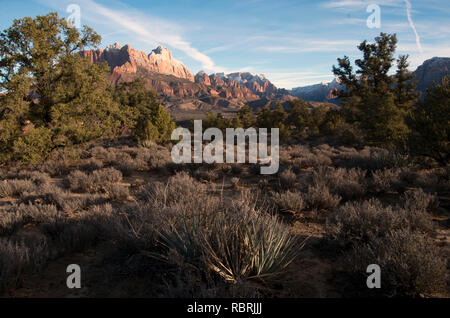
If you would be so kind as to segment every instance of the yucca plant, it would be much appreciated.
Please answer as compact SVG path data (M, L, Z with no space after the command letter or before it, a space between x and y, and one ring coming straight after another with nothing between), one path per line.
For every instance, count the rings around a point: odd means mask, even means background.
M157 231L159 238L159 242L171 253L167 254L155 254L156 257L167 261L172 261L174 260L169 258L175 253L179 257L181 257L184 263L196 266L200 265L203 253L201 240L204 235L203 233L207 228L205 215L200 213L189 215L183 214L177 219L168 220L168 222Z
M194 212L178 210L173 216L168 212L165 225L157 230L160 244L165 247L165 253L151 255L167 261L191 265L201 270L210 270L216 273L227 281L235 283L245 280L262 279L268 279L282 273L287 267L298 255L300 248L298 241L290 232L288 227L280 222L276 217L270 215L264 211L257 210L246 202L232 202L231 206L218 208L215 204L211 210L199 209Z
M228 281L235 283L247 279L267 279L281 274L298 255L300 248L298 241L290 232L288 227L280 222L276 217L261 213L247 206L241 206L241 211L227 211L217 215L208 236L203 239L203 250L207 267L214 271Z

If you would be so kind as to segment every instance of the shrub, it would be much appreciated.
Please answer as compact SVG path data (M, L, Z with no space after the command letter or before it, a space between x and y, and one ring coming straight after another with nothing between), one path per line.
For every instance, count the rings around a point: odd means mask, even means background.
M25 203L32 203L37 202L51 205L55 205L57 208L66 212L74 212L69 210L73 204L72 199L68 193L55 184L49 183L41 186L34 192L28 196L21 199Z
M90 151L91 155L96 159L106 159L108 155L109 151L103 147L101 146L94 146Z
M21 171L18 173L16 173L12 171L10 171L6 177L6 179L10 179L14 177L16 179L25 180L29 180L39 186L39 185L43 185L49 183L51 179L49 175L47 173L43 173L38 171Z
M437 189L439 186L439 176L434 173L417 173L415 176L414 185L421 188L426 189Z
M21 196L22 194L34 191L34 190L36 186L31 181L27 180L5 180L0 182L0 198L15 197Z
M405 210L410 211L428 212L432 212L436 210L439 205L439 201L435 195L427 194L420 188L408 191L403 195L402 199L404 202L404 206Z
M115 164L115 168L120 171L123 175L124 176L128 177L132 175L134 171L140 170L144 170L147 168L147 164L140 160L136 160L128 157L118 163Z
M94 190L99 190L111 184L117 183L122 181L122 173L114 168L110 167L99 170L94 171L92 174L88 175L83 172L77 170L72 172L68 177L67 180L72 191L77 191L88 192Z
M312 211L330 211L335 209L338 205L341 199L338 195L334 195L330 192L328 187L324 185L312 185L314 186L309 186L307 192L303 196L305 202L305 206L307 210Z
M26 223L30 223L41 224L51 222L56 222L65 218L65 215L57 209L55 205L43 204L30 204L26 205L22 204L18 206L17 211L21 216Z
M366 147L359 152L352 148L341 148L341 152L335 156L335 163L339 166L350 168L358 167L362 169L371 171L385 169L405 167L409 162L409 157L405 155L392 150L388 150L387 149Z
M324 187L328 187L333 193L341 196L346 199L357 199L363 197L367 191L367 186L365 181L366 171L358 168L349 169L328 167L319 167L314 170L312 174L312 183Z
M426 236L406 230L399 230L388 234L384 237L375 239L371 242L354 249L345 263L344 269L354 275L358 275L358 280L365 272L368 264L378 264L382 270L380 291L384 296L395 297L401 296L416 297L420 295L443 291L445 287L446 279L446 261L439 256L440 251Z
M150 183L143 188L139 194L139 197L149 202L152 202L156 205L168 206L179 203L186 204L200 201L203 193L205 192L205 185L197 181L185 172L181 172L169 178L166 184L160 182Z
M91 229L92 232L96 232L96 236L102 235L106 237L113 234L116 228L118 227L122 220L122 215L118 213L116 214L114 213L115 211L110 203L100 204L91 206L88 211L84 211L77 216L77 220L79 224L87 224L94 227L96 229ZM127 224L131 221L128 218L125 223Z
M67 161L63 160L60 161L56 160L50 160L48 161L47 161L41 165L40 170L49 174L54 177L61 176L68 174L70 170L69 169L69 164Z
M14 159L23 162L28 162L35 163L41 160L46 157L49 153L53 145L52 140L52 134L51 130L44 127L39 128L34 128L24 134L14 141L13 152L14 150Z
M319 153L320 154L315 154L308 152L299 157L294 157L293 161L292 162L295 168L298 169L304 169L318 166L322 165L326 166L331 164L332 160L327 156Z
M304 202L302 193L296 191L292 192L291 191L287 191L283 193L273 193L272 196L274 202L280 212L285 213L291 213L295 215L299 215L303 210L304 206Z
M97 159L93 158L91 158L88 162L81 167L82 170L87 172L91 172L95 170L99 170L99 169L103 168L103 162Z
M387 192L392 190L394 186L400 184L400 170L393 168L395 169L386 169L373 171L372 174L370 186L373 191L378 192Z
M44 263L48 256L48 251L46 241L42 240L33 243L17 242L4 238L0 238L0 291L12 286L16 286L20 281L24 272L31 269L37 270Z
M247 279L266 279L282 273L298 254L299 246L287 227L280 222L276 218L260 212L245 204L238 204L228 209L211 213L186 215L182 222L170 223L159 230L159 238L168 251L173 251L187 263L198 266L215 273L227 281L234 282Z
M0 236L5 236L10 235L13 233L23 225L23 215L16 210L13 210L9 211L2 211L0 214Z
M100 187L104 185L121 182L123 178L123 177L122 173L114 168L110 167L111 168L100 169L102 170L97 170L92 173L92 177L95 185L99 186Z
M257 176L261 174L261 166L258 164L250 164L248 168L249 169L249 173L254 175L258 175Z
M64 223L58 224L58 227L54 227L51 233L52 243L57 247L59 256L60 255L67 253L79 252L83 251L97 243L99 238L100 232L96 226L91 223L86 223L66 222ZM47 231L49 230L48 223L47 225Z
M83 172L82 172L78 170L71 172L69 176L67 178L70 188L72 191L76 191L87 192L93 190L95 185L94 182L93 178L89 176Z
M235 282L247 279L270 279L282 273L297 256L300 248L298 242L290 232L288 227L284 225L276 218L244 206L239 206L236 214L228 212L216 215L213 221L212 230L202 244L207 267L214 272L218 274L227 281Z
M289 189L293 188L295 185L297 177L295 173L290 169L288 169L283 171L279 174L279 176L280 184L282 188Z
M149 168L152 169L159 169L163 168L168 164L172 162L172 159L170 154L165 148L163 149L158 149L158 151L154 151L152 152L147 160Z
M47 173L43 173L38 171L33 171L29 173L28 178L29 180L33 181L36 185L41 186L49 183L51 179L49 175Z
M326 228L328 236L345 246L350 244L367 243L377 238L384 237L393 231L403 229L407 229L413 231L428 232L432 231L432 224L431 220L427 214L416 210L405 210L398 207L385 206L378 200L373 199L363 202L349 202L340 207L328 220Z
M104 186L104 190L108 196L110 200L118 202L123 202L127 200L130 195L129 190L129 188L125 186L115 184L111 184L105 187Z

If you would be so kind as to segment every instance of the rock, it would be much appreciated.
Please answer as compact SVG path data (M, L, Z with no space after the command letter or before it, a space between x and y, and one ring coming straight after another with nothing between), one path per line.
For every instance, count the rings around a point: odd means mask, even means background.
M105 50L89 50L81 52L81 56L89 59L91 63L96 63L107 62L110 67L115 81L117 81L121 78L123 74L137 74L139 70L144 70L150 72L157 72L163 74L172 75L182 79L186 79L192 82L194 81L194 77L187 68L179 61L173 58L171 52L161 46L154 50L148 55L145 52L133 49L128 45L123 46L123 47L116 43L107 47Z

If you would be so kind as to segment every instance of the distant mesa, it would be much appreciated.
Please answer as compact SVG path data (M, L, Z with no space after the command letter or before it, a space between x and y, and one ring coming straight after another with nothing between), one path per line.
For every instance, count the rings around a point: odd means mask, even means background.
M194 76L184 64L173 57L172 52L163 46L159 46L149 54L132 48L128 45L122 46L117 42L102 49L81 51L82 56L89 59L91 63L107 62L111 70L111 81L116 84L132 80L138 77L145 77L148 81L148 88L157 92L159 96L165 100L193 98L202 101L207 104L222 105L232 105L241 106L247 102L261 99L292 98L285 90L280 90L262 75L245 72L237 72L228 74L218 73L209 75L202 70Z
M107 62L111 69L114 78L117 82L123 74L136 74L140 70L151 72L157 72L163 74L171 75L194 82L194 77L185 65L172 57L172 53L166 48L160 46L147 55L145 52L133 49L128 45L122 46L116 43L106 47L104 50L89 50L81 52L81 56L88 58L93 63Z

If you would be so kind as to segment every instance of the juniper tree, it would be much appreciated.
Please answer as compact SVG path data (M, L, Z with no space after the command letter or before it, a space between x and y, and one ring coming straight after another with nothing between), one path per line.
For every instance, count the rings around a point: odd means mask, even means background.
M441 83L435 83L435 87L427 89L427 94L423 102L418 103L412 114L410 122L411 122L412 132L409 139L409 144L411 151L415 154L433 158L442 165L447 165L450 160L450 75L443 78Z
M254 126L253 110L247 105L245 105L239 110L236 117L239 121L240 125L241 123L242 128L248 128Z
M7 155L1 159L8 160L12 156L18 160L36 159L45 154L53 148L81 142L104 135L108 135L118 128L118 107L106 89L109 85L107 65L102 64L92 65L78 53L88 47L96 47L101 41L100 36L87 26L80 31L70 26L64 18L60 18L56 12L34 18L27 17L15 20L12 26L0 33L0 89L7 93L0 100L0 137L4 143L1 148ZM23 154L22 150L28 147L33 154ZM22 128L26 122L31 128L25 132ZM44 141L37 140L42 133ZM16 150L14 144L20 145ZM38 128L37 132L31 131ZM41 147L44 142L46 147Z
M123 119L123 125L130 128L135 137L140 141L166 142L170 140L172 131L175 129L175 125L171 119L170 115L158 101L155 93L146 87L147 81L143 78L139 78L133 81L122 83L118 85L114 92L114 100L119 102Z
M394 92L396 105L406 112L410 112L414 104L420 96L420 92L415 91L418 82L414 81L415 75L408 70L409 64L407 60L409 56L407 55L401 55L397 61L397 69L395 77L395 86L393 90Z
M289 108L287 120L288 125L294 129L294 134L301 137L306 137L306 129L310 120L310 112L307 105L306 101L301 99L297 99L289 102Z
M412 74L408 72L407 56L401 56L397 61L397 74L392 76L389 72L394 65L397 40L396 35L380 33L374 43L362 42L358 47L364 57L355 61L357 68L355 72L347 56L338 59L338 66L333 66L333 72L341 81L346 89L339 92L344 113L347 121L356 127L362 129L368 142L377 145L404 149L409 131L406 121L406 117L411 106L416 101L418 96L414 91L414 84L411 84Z

